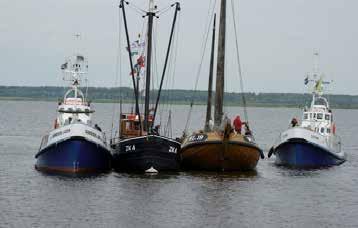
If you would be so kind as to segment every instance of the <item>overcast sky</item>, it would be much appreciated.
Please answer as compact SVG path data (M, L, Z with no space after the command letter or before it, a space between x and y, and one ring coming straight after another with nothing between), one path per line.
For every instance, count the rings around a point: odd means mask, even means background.
M313 51L320 50L320 67L327 78L334 81L330 88L331 93L358 94L357 84L358 48L358 29L356 24L358 20L358 0L234 0L238 27L240 55L246 91L259 92L307 92L303 82L306 73L311 71L313 66ZM116 57L118 52L119 16L118 1L110 0L0 0L0 85L24 85L28 86L47 85L62 85L59 67L67 56L71 55L78 45L88 57L90 71L89 78L91 86L103 86L110 87L116 85ZM205 27L208 21L208 11L213 0L181 0L182 10L180 14L179 46L176 67L175 88L193 89L200 59ZM227 74L228 82L226 87L228 91L239 91L235 65L235 51L231 10L231 0L228 0L228 36ZM159 18L157 39L158 47L157 51L159 66L164 56L163 50L167 44L173 10ZM142 29L143 18L128 7L128 16L132 40ZM121 45L123 75L123 85L129 85L129 68L123 43ZM207 52L199 82L199 89L207 89L208 53ZM147 0L131 0L134 4L144 9L147 9ZM157 2L159 9L164 8L174 1L162 0ZM74 35L80 32L82 41L80 45L75 43Z

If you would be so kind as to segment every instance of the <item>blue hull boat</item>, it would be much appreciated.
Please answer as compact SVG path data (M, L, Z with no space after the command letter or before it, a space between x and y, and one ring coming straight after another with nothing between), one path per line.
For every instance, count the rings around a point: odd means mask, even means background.
M35 169L54 172L78 173L91 172L101 172L111 170L112 157L110 149L107 145L105 134L97 124L92 123L92 114L94 111L88 101L86 95L80 90L80 82L86 79L85 76L87 74L88 62L84 56L79 54L68 58L65 63L60 66L63 73L63 80L71 82L70 87L61 100L59 100L57 110L57 118L55 119L53 129L48 132L42 139L39 150L35 157L37 161L35 165Z
M288 142L283 143L276 148L275 149L274 153L276 157L275 163L278 165L283 165L287 166L307 168L322 167L337 165L341 165L346 160L321 147L312 143L306 142L292 142L288 141Z
M109 171L111 168L112 157L110 151L96 144L80 138L72 138L65 141L55 144L44 149L40 151L36 154L37 162L35 166L36 169L45 171L66 172L71 173L94 172L98 172Z
M323 74L318 71L318 65L315 63L314 72L305 78L305 84L312 82L312 99L310 107L306 107L303 109L302 122L300 123L297 117L292 118L289 129L281 133L277 141L267 154L269 158L273 153L276 157L276 164L300 168L302 167L315 168L339 165L346 161L346 155L342 148L341 138L336 133L336 125L334 121L332 110L329 105L328 99L323 96L324 86L329 84L331 82L323 80ZM314 53L315 57L318 58L318 53ZM318 62L316 58L316 63Z

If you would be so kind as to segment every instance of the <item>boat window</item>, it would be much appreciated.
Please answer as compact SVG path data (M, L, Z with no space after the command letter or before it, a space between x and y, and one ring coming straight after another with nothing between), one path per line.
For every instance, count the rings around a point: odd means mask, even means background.
M316 113L314 113L313 118L316 119Z
M134 126L135 130L140 130L140 127L139 122L134 122Z
M321 128L320 132L323 133L324 133L324 128Z
M306 113L304 113L304 119L307 120L308 118L308 114Z
M325 115L325 120L330 120L330 115L328 114Z
M323 120L323 113L317 113L317 119L321 120L322 118Z
M329 128L327 128L327 133L331 133L331 129Z

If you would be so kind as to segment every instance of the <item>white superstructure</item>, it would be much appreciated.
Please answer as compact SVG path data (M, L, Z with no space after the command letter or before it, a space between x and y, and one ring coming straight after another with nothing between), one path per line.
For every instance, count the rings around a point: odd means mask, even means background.
M323 97L323 93L324 85L331 83L323 80L323 74L319 73L317 65L316 64L313 74L309 75L305 80L305 85L312 81L313 85L312 99L310 107L305 107L303 111L302 121L300 124L297 120L292 120L291 125L289 129L280 134L278 141L274 147L276 147L290 140L303 140L307 142L320 147L324 149L338 157L343 159L345 155L341 148L341 142L340 137L336 135L336 125L335 125L332 111L329 106L327 98ZM314 53L317 58L319 53Z
M43 137L40 148L42 150L53 145L74 137L81 138L105 148L108 149L105 134L97 125L92 123L91 117L94 112L84 93L79 88L81 82L87 72L88 66L86 59L83 55L75 55L67 59L65 63L60 66L64 75L63 80L71 82L71 87L65 94L63 100L59 101L57 110L58 114L54 122L54 129L50 131L50 133Z

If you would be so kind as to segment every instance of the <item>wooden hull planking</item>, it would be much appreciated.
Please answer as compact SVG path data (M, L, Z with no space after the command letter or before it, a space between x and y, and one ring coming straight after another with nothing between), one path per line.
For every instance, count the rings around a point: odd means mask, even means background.
M245 141L243 136L232 133L227 140L223 140L219 134L214 132L205 133L206 136L204 141L196 140L190 143L190 137L184 142L180 153L180 157L182 162L182 166L184 169L195 170L220 171L239 171L254 170L260 157L260 149L253 143Z

